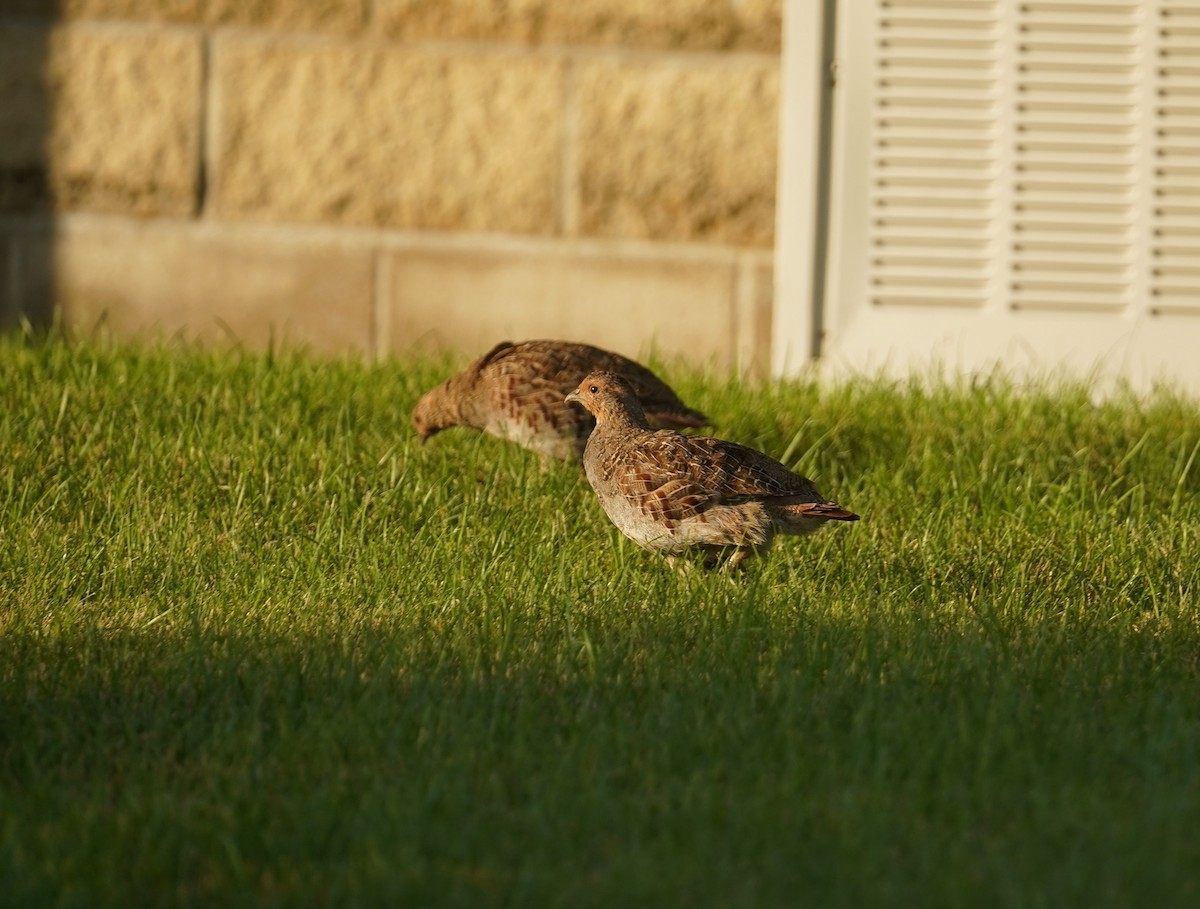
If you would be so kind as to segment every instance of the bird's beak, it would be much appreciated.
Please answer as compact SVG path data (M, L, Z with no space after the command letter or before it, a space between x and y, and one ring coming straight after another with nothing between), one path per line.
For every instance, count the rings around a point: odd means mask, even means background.
M577 388L566 396L564 400L567 403L580 403L579 389Z

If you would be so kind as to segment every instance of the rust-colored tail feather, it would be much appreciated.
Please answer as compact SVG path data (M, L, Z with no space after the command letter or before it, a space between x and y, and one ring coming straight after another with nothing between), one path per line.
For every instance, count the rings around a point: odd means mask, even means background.
M860 520L860 516L843 508L836 503L829 502L821 503L807 503L789 506L789 510L801 516L831 520L852 521Z

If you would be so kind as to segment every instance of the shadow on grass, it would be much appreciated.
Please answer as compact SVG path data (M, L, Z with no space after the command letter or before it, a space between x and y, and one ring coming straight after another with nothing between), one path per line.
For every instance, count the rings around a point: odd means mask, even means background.
M1054 639L999 637L984 627L939 628L919 620L882 626L814 616L785 629L747 601L707 626L685 616L640 615L617 633L594 621L586 633L536 638L517 629L516 656L489 661L495 641L355 632L339 636L219 635L188 626L156 633L9 637L0 663L1 887L30 904L72 903L71 894L86 894L92 905L118 905L132 893L157 893L174 902L376 904L400 898L431 905L525 903L604 905L631 898L669 905L788 905L801 894L822 904L1026 905L1032 894L1069 904L1127 905L1134 896L1176 906L1200 884L1200 848L1191 834L1200 818L1200 696L1195 664L1172 658L1194 639L1118 633L1096 622Z

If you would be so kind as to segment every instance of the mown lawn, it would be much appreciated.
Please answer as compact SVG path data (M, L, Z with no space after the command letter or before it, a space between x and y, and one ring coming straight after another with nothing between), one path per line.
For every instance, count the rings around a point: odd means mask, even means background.
M407 421L415 397L458 365L443 361L366 364L176 347L131 347L12 335L0 339L0 906L216 906L1097 907L1200 906L1200 404L1166 393L1094 404L1081 386L1019 391L1002 379L932 387L869 381L752 386L663 366L686 400L714 416L716 433L762 448L799 468L864 520L781 545L742 577L676 572L618 537L574 466L541 471L534 456L460 429L417 447Z

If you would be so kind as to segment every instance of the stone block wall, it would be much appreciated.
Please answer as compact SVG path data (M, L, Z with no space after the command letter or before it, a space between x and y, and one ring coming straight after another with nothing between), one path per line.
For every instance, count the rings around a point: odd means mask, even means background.
M558 336L592 341L635 355L654 349L723 367L762 368L768 357L771 311L781 0L202 0L0 0L0 324L58 313L84 331L102 322L118 334L162 333L259 346L277 342L378 356L415 347L479 350L504 337Z

